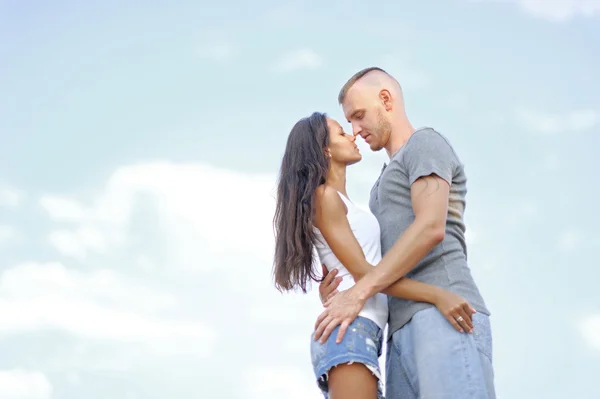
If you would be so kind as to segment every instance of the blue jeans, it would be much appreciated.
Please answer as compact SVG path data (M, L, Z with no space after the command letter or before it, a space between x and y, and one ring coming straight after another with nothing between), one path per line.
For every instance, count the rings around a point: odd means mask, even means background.
M411 321L395 332L388 342L386 370L386 399L495 399L494 376L492 364L492 338L489 317L478 313L473 315L474 332L470 334L458 332L435 307L416 312Z
M326 399L328 398L328 373L332 368L341 364L356 363L363 363L380 381L380 368L378 359L382 352L383 338L383 332L373 320L358 316L349 326L341 342L337 345L336 340L340 325L334 329L324 344L314 340L314 332L311 336L311 357L314 373L317 380L317 384ZM378 382L378 398L383 399L382 383Z

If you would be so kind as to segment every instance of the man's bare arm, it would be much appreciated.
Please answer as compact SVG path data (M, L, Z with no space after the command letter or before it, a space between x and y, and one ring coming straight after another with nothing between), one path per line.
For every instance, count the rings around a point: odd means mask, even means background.
M362 301L378 293L382 291L404 276L411 270L437 245L444 239L450 187L444 179L433 174L415 180L411 187L411 198L415 219L386 254L378 265L370 270L356 285L356 289Z
M315 222L337 259L343 264L353 277L355 281L362 279L373 267L366 259L362 249L352 230L346 215L346 208L338 193L333 189L321 186L317 191ZM440 293L441 289L433 285L405 278L397 280L382 290L384 294L420 302L426 302L434 304Z

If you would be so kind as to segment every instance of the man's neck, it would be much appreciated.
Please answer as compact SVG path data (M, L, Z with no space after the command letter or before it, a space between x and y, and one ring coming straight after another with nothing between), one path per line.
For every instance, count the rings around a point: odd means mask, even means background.
M406 143L412 135L416 130L408 121L403 121L398 127L393 129L390 135L390 138L385 148L389 158L391 159L393 155L397 153Z

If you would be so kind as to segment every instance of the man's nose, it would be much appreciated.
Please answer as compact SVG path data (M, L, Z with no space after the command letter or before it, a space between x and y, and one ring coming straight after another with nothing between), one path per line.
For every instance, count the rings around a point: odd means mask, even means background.
M355 137L361 133L362 132L362 128L357 124L353 124L352 126L353 136Z

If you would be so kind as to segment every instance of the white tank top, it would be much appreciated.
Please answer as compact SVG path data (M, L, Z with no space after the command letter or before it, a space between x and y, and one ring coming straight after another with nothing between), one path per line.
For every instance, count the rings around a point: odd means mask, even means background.
M380 262L381 258L380 226L375 216L369 212L361 209L356 206L348 199L342 193L338 192L348 209L347 218L353 233L361 246L367 262L372 265L376 265ZM338 289L340 291L345 290L351 287L355 284L355 280L346 268L337 258L327 243L320 231L315 226L316 240L316 249L321 262L326 266L329 271L336 269L338 270L338 277L344 277ZM386 294L379 293L368 299L359 315L374 321L383 331L388 319L388 303Z

